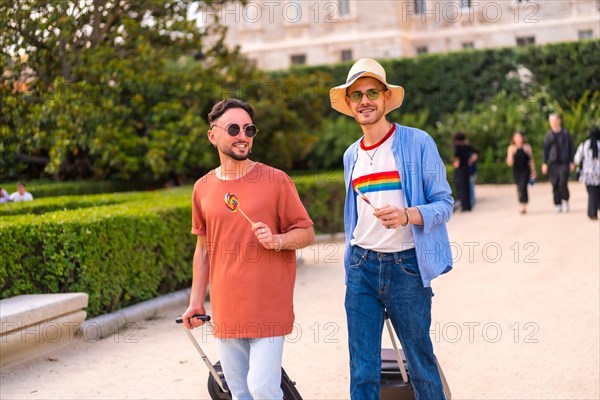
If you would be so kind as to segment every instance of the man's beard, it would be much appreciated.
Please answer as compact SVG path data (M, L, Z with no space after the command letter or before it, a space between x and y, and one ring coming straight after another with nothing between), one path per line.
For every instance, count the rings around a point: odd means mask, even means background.
M221 152L231 158L237 161L243 161L248 159L249 158L250 150L245 154L237 154L230 148L224 148L226 149L220 148Z

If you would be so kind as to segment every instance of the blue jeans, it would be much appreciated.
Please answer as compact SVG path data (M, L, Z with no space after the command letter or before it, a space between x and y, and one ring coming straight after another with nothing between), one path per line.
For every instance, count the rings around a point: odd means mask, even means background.
M281 378L281 369L284 340L283 336L250 339L246 338L226 339L217 339L219 353L224 374L234 400L270 399L268 400L282 399L283 393L280 388Z
M354 246L352 253L348 272L345 302L349 336L351 387L351 398L357 400L378 400L380 396L381 343L385 309L388 313L391 321L401 343L406 356L411 380L417 399L445 399L429 333L431 322L431 301L433 294L430 287L423 287L419 272L415 249L411 249L395 253L380 253Z

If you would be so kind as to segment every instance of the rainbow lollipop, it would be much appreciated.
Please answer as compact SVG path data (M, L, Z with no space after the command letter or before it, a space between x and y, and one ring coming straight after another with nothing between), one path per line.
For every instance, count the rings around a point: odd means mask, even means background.
M359 187L354 187L354 189L363 200L372 207L375 211L379 211L370 201L358 188Z
M224 200L226 205L231 212L235 212L239 210L242 215L248 220L251 225L254 225L254 223L242 210L240 206L239 208L239 201L236 196L232 193L226 193Z

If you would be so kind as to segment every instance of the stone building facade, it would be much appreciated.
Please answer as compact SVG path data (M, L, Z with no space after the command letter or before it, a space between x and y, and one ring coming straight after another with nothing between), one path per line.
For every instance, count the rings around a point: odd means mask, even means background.
M470 48L477 49L593 39L599 38L600 12L600 0L249 0L243 8L238 2L228 4L218 11L206 11L202 18L218 17L228 27L227 44L236 45L261 69L268 70L286 69L295 64L316 65L350 61L363 57L369 57L378 59L408 57L418 54L457 51Z

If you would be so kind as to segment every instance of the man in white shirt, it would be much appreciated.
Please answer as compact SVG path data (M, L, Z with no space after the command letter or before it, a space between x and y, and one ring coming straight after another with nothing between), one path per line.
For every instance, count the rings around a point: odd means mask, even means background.
M452 269L452 257L446 224L453 212L453 200L444 165L434 141L426 132L387 121L386 114L401 106L404 96L404 88L387 83L385 69L373 59L364 58L357 61L349 71L346 83L331 89L330 98L332 107L341 113L353 117L362 128L363 136L350 146L344 154L344 173L346 192L344 213L345 229L346 309L350 358L350 396L352 400L379 400L381 389L381 344L384 316L387 312L401 342L410 371L410 377L416 399L446 399L430 336L432 297L431 280Z
M12 193L10 196L10 200L14 202L23 201L30 201L34 200L32 194L26 191L25 186L22 182L19 182L16 184L17 192Z

